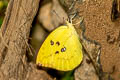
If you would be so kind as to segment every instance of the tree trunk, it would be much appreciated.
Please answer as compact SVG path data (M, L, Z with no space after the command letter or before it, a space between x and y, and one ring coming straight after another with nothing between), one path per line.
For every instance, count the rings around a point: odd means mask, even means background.
M28 72L29 68L29 66L26 59L27 59L25 55L27 47L26 42L28 41L31 25L34 18L37 12L39 5L39 1L41 0L10 0L8 7L6 11L6 15L4 19L4 21L1 28L0 47L0 80L24 80Z

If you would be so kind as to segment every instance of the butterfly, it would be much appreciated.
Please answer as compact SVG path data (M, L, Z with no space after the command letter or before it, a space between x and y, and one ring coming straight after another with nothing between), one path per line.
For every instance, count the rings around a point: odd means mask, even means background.
M80 43L80 39L73 25L67 21L66 20L66 24L65 26L61 26L57 28L51 32L43 43L37 55L36 64L41 65L41 66L51 68L62 71L69 71L74 69L81 63L83 59L82 44Z

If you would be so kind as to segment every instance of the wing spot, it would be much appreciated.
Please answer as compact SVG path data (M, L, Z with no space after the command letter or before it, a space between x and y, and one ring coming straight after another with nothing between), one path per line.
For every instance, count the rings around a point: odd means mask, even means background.
M51 45L54 45L54 42L52 40L50 41Z
M59 47L60 43L58 40L56 43Z
M61 47L61 52L65 52L66 51L66 47L62 48Z
M58 54L59 52L60 51L56 51L55 54Z

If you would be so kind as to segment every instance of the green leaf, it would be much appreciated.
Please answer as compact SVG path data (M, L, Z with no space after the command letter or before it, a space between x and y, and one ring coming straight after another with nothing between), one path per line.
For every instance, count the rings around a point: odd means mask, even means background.
M74 71L68 71L70 72L66 72L64 76L63 76L61 80L74 80L74 74L73 76Z
M1 27L3 20L4 19L0 17L0 27Z

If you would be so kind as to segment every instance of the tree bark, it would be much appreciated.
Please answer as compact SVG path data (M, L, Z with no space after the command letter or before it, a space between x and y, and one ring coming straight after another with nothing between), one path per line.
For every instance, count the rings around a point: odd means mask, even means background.
M0 80L24 80L28 72L29 68L29 66L26 59L27 59L25 55L27 47L26 42L28 41L31 25L34 18L37 12L39 5L40 0L10 0L8 7L6 11L6 15L4 19L4 21L1 27L0 48Z

